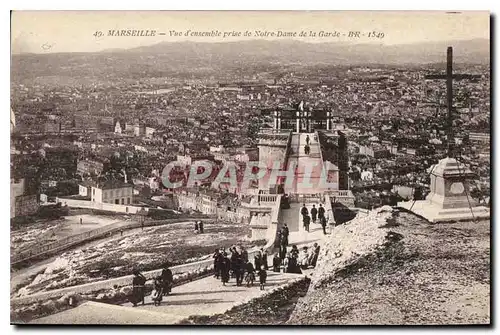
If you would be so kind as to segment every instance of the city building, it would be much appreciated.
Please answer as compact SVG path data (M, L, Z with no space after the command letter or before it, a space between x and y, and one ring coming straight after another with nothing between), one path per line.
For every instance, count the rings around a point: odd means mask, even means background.
M98 203L105 203L127 205L133 203L133 186L129 184L123 182L117 181L109 181L102 184L95 186L91 187L91 201Z
M10 218L31 215L37 212L39 205L38 198L36 194L26 194L25 183L25 179L23 178L18 180L14 179L11 179L10 188L11 197L10 200L11 207L10 208Z
M79 160L77 164L77 172L82 175L88 174L89 175L98 175L102 173L104 166L101 162L93 160Z

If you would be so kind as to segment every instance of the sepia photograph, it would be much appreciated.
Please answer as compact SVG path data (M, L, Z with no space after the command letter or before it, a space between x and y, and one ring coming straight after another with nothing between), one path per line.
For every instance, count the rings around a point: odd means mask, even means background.
M491 326L491 118L490 13L486 11L61 11L12 10L10 14L10 319L12 325L152 325L203 326Z

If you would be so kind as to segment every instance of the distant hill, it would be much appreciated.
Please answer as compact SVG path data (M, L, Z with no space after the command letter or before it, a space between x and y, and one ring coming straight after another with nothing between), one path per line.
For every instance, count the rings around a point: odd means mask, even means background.
M115 49L92 53L21 54L12 56L12 79L21 79L51 76L80 77L120 77L139 78L147 76L159 77L179 73L200 73L239 69L259 65L277 67L290 64L303 65L347 65L380 64L393 65L433 63L445 61L446 49L450 45L454 47L454 63L490 64L490 47L488 39L474 39L472 40L450 41L386 46L373 44L329 43L307 43L293 40L273 41L258 40L216 43L176 42L164 42L149 46L129 49Z
M167 55L175 58L179 56L205 59L208 63L215 58L230 60L249 58L250 61L265 59L287 63L310 63L353 64L366 63L389 64L423 63L442 62L448 46L453 46L456 61L462 63L488 63L490 50L489 39L474 39L470 40L434 42L394 45L389 46L373 44L355 44L342 42L320 43L307 43L293 40L275 41L246 41L217 43L165 42L149 46L123 50L128 53ZM120 51L112 50L116 53Z

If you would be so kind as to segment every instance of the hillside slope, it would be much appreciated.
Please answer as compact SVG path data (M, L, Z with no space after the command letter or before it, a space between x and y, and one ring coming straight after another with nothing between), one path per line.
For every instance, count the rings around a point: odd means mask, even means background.
M387 213L380 213L361 223L356 219L338 229L322 250L321 259L315 272L307 295L298 302L288 324L310 324L351 325L374 324L382 325L451 324L490 324L490 221L485 221L432 225L410 213L395 213L389 224L384 223Z

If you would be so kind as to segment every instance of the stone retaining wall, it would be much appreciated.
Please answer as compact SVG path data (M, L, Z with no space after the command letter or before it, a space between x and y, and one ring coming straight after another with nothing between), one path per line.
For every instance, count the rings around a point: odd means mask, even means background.
M140 228L141 224L137 222L131 222L127 225L121 226L113 224L67 237L51 243L34 246L28 249L18 253L14 253L11 258L11 266L24 262L35 259L45 258L79 244L99 238L108 234L112 234L127 229ZM204 221L208 219L187 218L169 219L158 221L151 221L143 223L145 226L149 226L161 224L169 224L189 221L194 219Z

